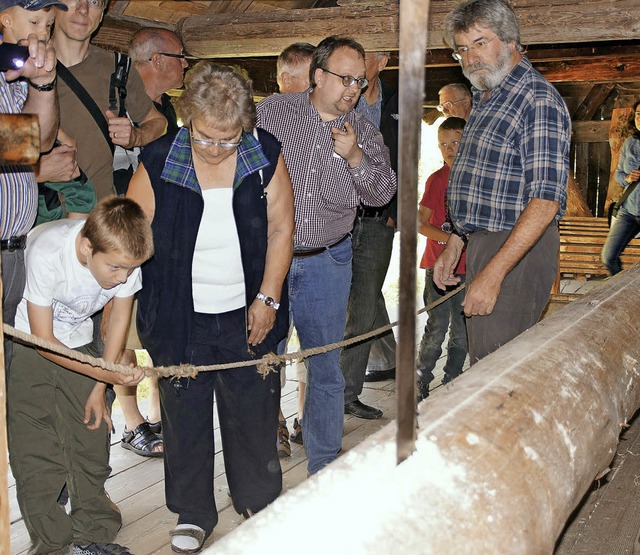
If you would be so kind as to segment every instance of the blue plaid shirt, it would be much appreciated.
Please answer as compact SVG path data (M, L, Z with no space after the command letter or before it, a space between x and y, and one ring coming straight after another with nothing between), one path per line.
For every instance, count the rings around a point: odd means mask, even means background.
M454 224L461 233L469 233L477 230L502 231L511 230L532 197L558 202L560 206L556 219L560 219L566 207L571 126L570 117L564 101L552 85L523 57L504 80L484 101L480 102L483 92L474 88L473 109L465 129L451 171L448 188L450 213Z
M189 128L183 127L178 132L172 143L161 177L164 180L193 190L201 194L201 190L197 180L193 163ZM268 166L269 162L263 152L260 144L253 134L243 133L237 156L237 163L234 178L233 187L234 191L246 176L256 172Z

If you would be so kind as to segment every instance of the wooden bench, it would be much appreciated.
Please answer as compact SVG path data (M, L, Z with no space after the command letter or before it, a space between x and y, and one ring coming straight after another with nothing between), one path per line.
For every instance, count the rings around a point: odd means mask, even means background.
M566 217L559 223L560 239L559 266L560 278L583 280L596 277L607 277L608 273L600 258L602 249L609 230L606 218L580 217ZM640 262L640 238L632 240L623 253L621 257L624 268L628 268Z

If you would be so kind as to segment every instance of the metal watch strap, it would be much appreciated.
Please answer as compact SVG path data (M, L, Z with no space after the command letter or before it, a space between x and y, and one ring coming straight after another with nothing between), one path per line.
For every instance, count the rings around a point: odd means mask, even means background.
M256 295L256 299L257 299L265 303L265 305L276 310L278 310L280 306L280 303L276 302L272 297L267 296L260 292Z

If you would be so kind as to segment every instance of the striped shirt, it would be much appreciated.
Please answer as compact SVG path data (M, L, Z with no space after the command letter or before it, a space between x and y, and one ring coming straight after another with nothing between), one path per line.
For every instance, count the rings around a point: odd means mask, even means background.
M557 90L523 57L504 80L485 100L480 101L484 91L474 90L473 109L464 131L451 171L449 183L449 205L453 223L460 232L467 233L481 229L493 232L511 230L532 197L558 202L560 206L556 219L560 218L565 211L567 194L571 124L567 108Z
M6 240L13 236L25 235L32 227L36 217L38 192L35 176L31 165L2 165L0 169L0 239ZM0 72L0 113L7 114L15 114L20 113L27 98L28 86L24 79L7 84L4 72Z
M362 202L368 206L383 206L389 202L397 187L396 176L390 166L389 152L380 133L369 121L353 109L332 121L324 122L310 99L310 90L302 93L275 94L257 104L258 125L270 132L281 142L285 162L293 184L295 209L295 229L294 244L296 248L307 249L322 247L336 242L352 230L357 206ZM358 167L350 168L345 160L335 153L331 131L334 127L344 129L345 120L352 125L363 153L362 161Z

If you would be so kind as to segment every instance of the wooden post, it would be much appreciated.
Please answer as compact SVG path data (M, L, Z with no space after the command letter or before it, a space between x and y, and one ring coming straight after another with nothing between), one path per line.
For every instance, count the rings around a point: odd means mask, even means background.
M217 542L208 552L217 555L261 555L281 550L283 536L294 546L312 541L312 553L388 554L393 553L450 554L467 553L540 554L553 552L554 545L570 515L597 476L607 469L614 455L621 429L640 406L640 343L637 339L637 315L640 311L640 265L602 282L598 289L558 311L484 359L419 405L419 428L415 453L399 466L395 460L395 424L388 425ZM353 510L356 499L367 510Z
M4 348L4 341L0 341L0 553L10 554L10 509L8 495L8 473L7 456L8 451L6 417L6 394L5 371ZM2 330L3 323L2 312L3 284L0 278L0 330ZM0 333L0 338L4 339L4 335ZM0 259L0 276L2 268Z
M33 114L0 114L0 164L23 164L28 165L37 163L40 155L40 134L39 129L38 116Z
M416 396L415 345L416 326L415 313L417 230L417 195L418 165L420 154L420 133L422 117L422 100L424 88L424 67L429 7L429 0L400 0L400 32L399 125L399 165L398 188L400 243L399 320L399 336L396 367L397 419L398 423L397 440L397 462L403 462L415 449L416 426L415 410Z
M619 159L620 151L626 139L633 133L633 129L629 125L629 120L633 112L633 108L615 108L612 113L609 135L609 142L611 149L611 168L608 191L605 206L605 211L607 210L610 203L618 199L621 195L623 191L623 187L615 181L615 172Z
M40 152L40 136L38 116L29 114L0 114L0 164L37 164ZM8 489L8 468L6 455L8 451L6 417L6 390L5 375L4 342L0 340L0 553L10 553L10 529ZM3 284L0 278L0 331L2 330L2 306ZM0 263L0 277L1 275L1 261ZM1 338L5 336L0 333Z

